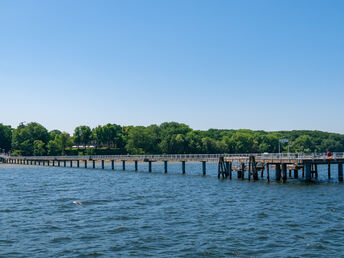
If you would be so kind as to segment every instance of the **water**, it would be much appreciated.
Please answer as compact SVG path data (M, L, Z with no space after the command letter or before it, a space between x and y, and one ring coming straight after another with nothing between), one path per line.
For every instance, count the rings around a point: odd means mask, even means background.
M343 184L326 180L327 172L326 167L320 167L320 181L312 184L291 180L285 184L274 182L269 184L264 180L253 182L237 180L218 180L216 176L216 164L207 163L207 177L201 177L201 163L187 163L186 167L187 175L180 175L181 164L169 164L169 174L163 174L163 164L153 163L153 173L147 173L147 164L139 166L140 172L126 171L111 171L109 163L106 170L96 169L59 168L11 165L0 165L0 257L23 256L27 257L98 256L112 257L125 256L195 257L204 256L214 257L231 256L251 257L262 256L268 257L327 256L339 257L344 255L344 192ZM132 169L133 165L127 165L127 169ZM121 164L117 164L115 168L120 169Z

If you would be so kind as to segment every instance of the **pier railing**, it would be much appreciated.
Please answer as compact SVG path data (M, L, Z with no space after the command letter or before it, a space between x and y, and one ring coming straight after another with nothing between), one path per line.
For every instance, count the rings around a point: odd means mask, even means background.
M172 160L216 160L222 157L229 159L243 159L248 158L251 156L255 156L256 160L315 160L336 159L344 159L344 152L334 152L331 157L328 157L326 153L261 153L239 154L173 154L151 155L95 155L73 156L11 156L4 153L0 154L0 157L6 159L15 159L38 160L105 160Z

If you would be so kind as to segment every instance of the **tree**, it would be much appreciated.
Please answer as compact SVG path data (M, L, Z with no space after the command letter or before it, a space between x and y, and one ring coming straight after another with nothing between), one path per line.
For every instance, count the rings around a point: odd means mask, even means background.
M79 145L84 145L86 148L86 145L90 143L91 139L92 132L89 126L86 126L82 125L84 126L79 126L75 128L73 138L74 138L74 142L78 147L79 149Z
M64 132L63 133L57 134L54 139L49 141L46 147L47 147L48 156L49 155L65 155L65 150L67 147L72 145L72 141L70 136L68 133Z
M50 136L46 128L39 124L34 122L33 122L26 125L22 123L13 131L12 140L12 151L13 155L20 155L29 156L34 154L34 143L37 139L43 143L43 149L44 145L48 143Z
M12 129L10 126L6 126L0 123L0 153L3 149L4 150L7 152L11 149L11 143L12 133Z
M33 155L37 156L41 156L45 155L46 151L45 150L45 145L43 141L39 140L35 140L33 144Z
M155 154L160 152L159 145L158 147L159 137L159 129L156 125L152 125L148 127L140 126L133 127L128 133L128 138L126 146L127 151L132 154Z

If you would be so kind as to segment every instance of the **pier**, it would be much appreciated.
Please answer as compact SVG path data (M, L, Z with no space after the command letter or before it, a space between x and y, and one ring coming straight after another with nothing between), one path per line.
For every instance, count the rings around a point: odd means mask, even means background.
M80 156L12 156L4 154L0 154L0 163L41 166L88 168L98 168L105 169L105 162L111 163L111 169L115 170L115 163L122 163L122 171L126 171L126 163L134 163L134 171L138 171L138 167L139 163L148 163L148 172L152 172L153 162L163 162L164 166L164 173L168 173L168 162L180 162L181 166L180 172L186 175L186 162L200 162L201 175L206 175L207 171L207 162L218 162L218 178L233 180L236 173L236 178L242 180L246 179L255 181L264 178L268 181L273 180L286 182L289 178L300 179L302 178L307 181L318 178L318 165L327 165L327 178L331 180L331 166L338 166L338 181L343 182L343 173L344 153L333 153L330 158L324 153L297 154L285 153L266 153L258 154L182 154L160 155L102 155ZM274 170L274 175L269 173Z

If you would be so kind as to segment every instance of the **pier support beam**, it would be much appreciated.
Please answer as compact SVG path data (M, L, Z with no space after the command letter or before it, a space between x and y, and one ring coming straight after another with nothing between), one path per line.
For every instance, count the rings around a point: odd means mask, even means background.
M148 172L152 172L152 161L148 161Z
M125 171L125 160L122 160L122 170Z
M104 160L101 160L101 164L103 170L104 168Z
M343 180L343 165L344 164L340 163L338 165L338 179L341 183Z
M168 162L166 159L164 162L164 173L167 173L168 171Z
M310 181L311 179L311 163L306 163L305 166L305 176L307 181Z
M280 164L276 164L275 167L275 175L276 181L280 181L281 177L281 168Z
M84 168L87 168L87 160L84 160Z
M48 159L47 164L47 166L50 166L50 161Z
M52 161L52 166L55 166L55 160Z
M298 170L296 169L294 169L294 178L297 179L298 177Z
M138 171L138 161L136 159L134 162L135 171Z
M94 170L95 168L95 160L92 160L92 166Z
M58 167L60 167L60 160L56 161L58 162ZM35 164L36 166L36 161Z
M302 178L304 178L305 167L303 165L302 170Z
M206 161L202 161L202 173L204 177L206 174Z
M242 180L244 180L245 170L245 163L241 163L241 171L240 176Z
M80 166L80 162L81 161L77 160L77 168L81 167Z
M185 174L185 161L182 161L182 174Z
M287 180L287 165L286 164L282 164L282 176L283 174L282 178L283 182L286 182Z
M111 167L113 171L114 169L114 160L111 160Z
M70 160L70 167L73 167L73 162L74 161Z
M328 163L328 178L330 181L331 177L331 165L332 164Z
M230 172L230 162L226 161L225 163L226 173L226 177L229 176Z
M270 182L269 167L269 164L266 164L267 178L267 182Z

